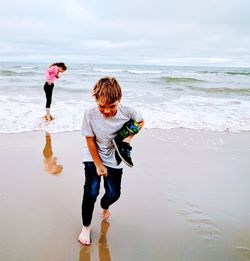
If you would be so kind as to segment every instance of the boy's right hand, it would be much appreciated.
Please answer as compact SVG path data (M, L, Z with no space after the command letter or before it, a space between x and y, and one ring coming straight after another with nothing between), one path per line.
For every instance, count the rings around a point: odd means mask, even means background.
M108 171L106 167L102 164L101 164L97 166L96 167L96 168L98 176L103 176L101 175L106 176L108 175Z

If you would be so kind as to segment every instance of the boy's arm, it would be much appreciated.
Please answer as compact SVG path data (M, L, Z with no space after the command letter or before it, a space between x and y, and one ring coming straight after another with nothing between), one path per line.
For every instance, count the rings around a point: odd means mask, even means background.
M139 130L141 130L144 124L144 119L143 118L138 122L139 128Z
M141 130L144 124L144 119L142 118L139 122L138 120L138 124L139 130ZM126 142L130 143L131 139L133 138L135 134L131 134L131 135L124 139L124 142Z
M102 161L100 157L98 152L96 143L95 138L96 137L86 137L86 139L87 145L93 160L97 170L97 174L100 176L102 175L107 176L107 168L104 166Z

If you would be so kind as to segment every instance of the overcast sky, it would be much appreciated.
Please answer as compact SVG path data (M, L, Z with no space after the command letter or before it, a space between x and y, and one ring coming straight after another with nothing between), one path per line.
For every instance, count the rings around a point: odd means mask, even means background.
M108 0L104 1L90 0L6 0L0 0L0 60L19 60L44 61L54 59L81 62L118 63L139 63L177 65L217 65L240 66L250 66L250 0L244 0L151 0Z

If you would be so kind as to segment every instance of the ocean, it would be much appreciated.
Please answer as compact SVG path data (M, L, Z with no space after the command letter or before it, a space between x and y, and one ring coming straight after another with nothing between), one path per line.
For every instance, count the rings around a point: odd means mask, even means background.
M52 133L76 130L80 130L83 113L86 108L95 102L91 94L91 90L99 78L109 75L116 76L123 90L122 102L133 106L141 111L145 120L145 128L151 129L156 128L164 129L183 128L203 130L237 132L250 131L250 68L194 67L161 66L155 65L112 65L90 64L68 64L68 69L55 84L51 110L56 119L49 123L43 122L42 117L45 113L45 95L43 89L44 81L44 71L48 65L43 63L7 63L0 63L0 133L17 133L45 129Z

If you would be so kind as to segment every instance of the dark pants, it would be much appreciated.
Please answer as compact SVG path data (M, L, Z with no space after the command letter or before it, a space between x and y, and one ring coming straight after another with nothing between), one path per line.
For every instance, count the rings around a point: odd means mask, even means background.
M85 168L85 181L83 198L82 203L82 221L84 226L89 226L91 222L95 202L99 193L101 178L96 172L96 168L93 162L84 162ZM121 187L122 169L116 169L107 167L108 171L107 177L103 176L104 183L105 193L101 199L100 205L104 209L108 209L110 205L119 199L121 192Z
M51 103L52 99L52 94L54 86L54 84L53 82L50 86L47 81L44 86L44 90L46 95L46 108L50 108Z

